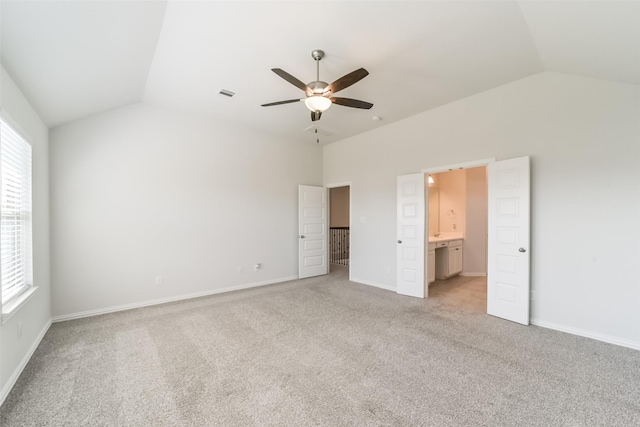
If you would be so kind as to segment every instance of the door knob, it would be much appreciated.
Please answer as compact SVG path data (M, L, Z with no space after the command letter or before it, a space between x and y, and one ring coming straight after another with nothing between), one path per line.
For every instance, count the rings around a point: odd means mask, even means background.
M303 239L306 237L303 235L299 235L299 238Z
M526 252L526 249L521 247L520 249L519 247L519 252L523 253Z
M402 240L398 240L397 243L400 244L402 243Z

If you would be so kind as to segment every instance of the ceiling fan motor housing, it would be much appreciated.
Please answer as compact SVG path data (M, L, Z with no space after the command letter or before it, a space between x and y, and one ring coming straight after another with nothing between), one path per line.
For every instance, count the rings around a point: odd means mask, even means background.
M326 88L329 86L328 83L320 81L314 81L307 84L307 85L312 92L307 94L308 96L319 95L324 95L325 93Z
M317 61L321 60L325 55L325 53L324 51L319 49L316 49L311 52L311 56Z

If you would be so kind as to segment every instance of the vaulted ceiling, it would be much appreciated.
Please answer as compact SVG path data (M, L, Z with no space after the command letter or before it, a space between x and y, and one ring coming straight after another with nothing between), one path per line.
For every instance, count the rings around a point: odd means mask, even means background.
M372 110L362 110L333 105L316 124L331 136L321 137L326 144L543 71L552 71L631 84L640 85L640 2L632 1L387 1L283 2L205 1L1 1L0 61L50 128L117 107L142 102L193 112L279 136L315 142L315 135L302 131L312 124L304 102L263 108L262 103L303 97L303 92L271 72L270 68L281 68L306 83L315 80L316 67L311 55L312 49L323 49L327 54L320 64L320 79L329 83L362 66L371 74L338 95L373 102ZM221 88L236 92L237 96L231 99L217 94Z

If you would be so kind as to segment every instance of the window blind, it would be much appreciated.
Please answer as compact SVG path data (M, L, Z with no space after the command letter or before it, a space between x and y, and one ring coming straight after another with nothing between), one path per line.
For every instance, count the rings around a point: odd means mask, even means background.
M0 214L1 223L0 228L0 279L2 286L2 303L4 304L32 286L32 237L31 176L31 145L8 125L4 120L0 119L0 169L1 191Z

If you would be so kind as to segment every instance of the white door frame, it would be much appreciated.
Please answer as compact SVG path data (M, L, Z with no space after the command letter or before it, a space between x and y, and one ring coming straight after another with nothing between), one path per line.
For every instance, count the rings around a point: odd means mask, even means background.
M464 162L450 165L440 166L427 168L421 170L422 173L429 174L445 172L461 169L468 169L477 167L486 166L490 163L496 162L496 158L490 158L474 161Z
M352 247L351 243L352 227L353 223L352 212L352 191L353 189L351 181L344 181L346 182L341 182L329 184L325 184L324 187L328 189L336 188L341 187L349 187L349 248L351 252ZM352 262L352 257L350 252L348 270L349 272L349 280L352 280L351 273L353 269L351 268ZM330 211L330 197L328 197L328 219L329 229L331 224ZM328 257L329 246L327 243L327 255ZM330 268L330 264L328 267Z

